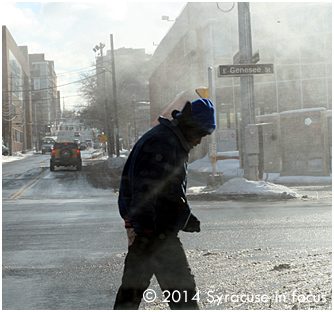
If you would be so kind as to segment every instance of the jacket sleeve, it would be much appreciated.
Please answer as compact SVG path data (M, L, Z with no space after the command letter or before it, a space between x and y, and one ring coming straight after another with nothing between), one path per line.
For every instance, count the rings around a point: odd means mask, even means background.
M177 158L177 149L167 141L163 142L152 141L147 143L138 154L132 168L133 172L131 185L132 193L131 212L130 221L136 233L155 231L157 224L157 207L164 206L168 211L165 218L167 223L171 221L178 231L183 228L189 216L190 212L185 193L185 178L182 174L183 167L181 168ZM174 221L168 220L171 216L171 209L175 209L178 211L174 217ZM163 215L165 211L160 211L159 216ZM165 200L165 204L160 202Z

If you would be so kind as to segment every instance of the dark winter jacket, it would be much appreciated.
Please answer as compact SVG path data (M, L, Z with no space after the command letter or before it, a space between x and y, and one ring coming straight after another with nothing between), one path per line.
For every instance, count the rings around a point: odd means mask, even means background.
M125 165L122 176L118 201L120 213L126 223L126 227L133 227L136 233L147 232L153 231L158 233L167 230L178 231L183 229L187 222L190 215L190 210L186 196L186 183L188 156L190 148L182 133L174 122L160 116L159 120L160 124L156 126L143 135L134 147Z

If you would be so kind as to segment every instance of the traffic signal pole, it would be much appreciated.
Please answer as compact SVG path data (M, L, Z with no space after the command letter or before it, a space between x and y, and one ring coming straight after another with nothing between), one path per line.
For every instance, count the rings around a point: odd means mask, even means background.
M212 80L213 71L212 67L209 67L208 70L208 76L209 92L211 99L212 102L214 106L215 111L216 111L215 94L214 95L213 79ZM216 136L214 132L211 136L211 142L215 149L216 149L215 154L217 154L217 145L215 137ZM213 176L215 176L217 175L217 171L216 160L212 161L212 170ZM216 157L218 155L212 155ZM216 118L218 117L217 115Z
M249 164L249 160L246 148L245 135L245 129L248 124L255 124L254 92L254 79L253 75L240 76L241 88L241 112L242 116L241 127L241 134L242 150L244 174L244 178L250 180L257 180L257 174L254 167L250 168ZM249 4L248 2L238 2L238 15L239 37L239 50L241 53L241 64L252 64L252 47L251 26Z
M211 142L208 147L208 155L211 156L212 168L212 175L209 175L207 182L208 185L214 187L218 187L222 185L222 175L217 173L217 152L216 133L214 133L210 136L211 138ZM208 66L208 83L209 87L200 87L195 90L198 95L202 98L210 99L214 107L216 114L216 123L218 129L218 116L216 108L216 98L214 81L213 76L213 68Z

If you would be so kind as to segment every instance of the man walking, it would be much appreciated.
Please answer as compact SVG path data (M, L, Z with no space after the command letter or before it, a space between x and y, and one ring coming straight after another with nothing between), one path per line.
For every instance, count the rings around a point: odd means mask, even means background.
M186 195L187 166L190 149L199 144L204 136L211 134L216 128L214 107L209 99L199 99L191 103L187 102L181 112L174 110L172 114L172 121L159 116L160 124L145 133L137 143L130 154L123 171L118 202L120 213L125 222L129 243L128 253L126 257L122 283L117 295L114 309L138 309L145 290L147 289L154 273L164 294L172 294L176 291L178 296L169 296L168 300L171 309L199 309L195 296L196 292L196 285L183 248L178 236L178 231L195 232L200 232L200 222L191 212Z

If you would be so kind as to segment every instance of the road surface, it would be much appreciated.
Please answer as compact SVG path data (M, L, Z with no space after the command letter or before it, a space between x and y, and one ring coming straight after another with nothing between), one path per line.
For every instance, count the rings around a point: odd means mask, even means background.
M3 309L73 309L111 309L121 280L127 241L123 224L117 209L117 195L112 189L95 189L87 179L88 160L84 162L83 171L79 172L70 168L61 168L53 172L48 169L49 155L37 155L15 163L3 165L2 215L3 237L3 278L2 299ZM200 309L331 309L331 198L317 200L252 201L191 201L193 212L201 221L201 233L179 233L197 282ZM141 309L166 309L167 305L154 278L149 288L157 292L157 299L150 303L142 302Z

